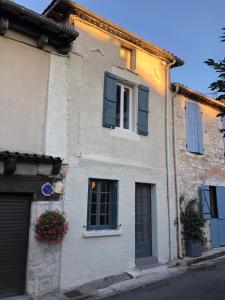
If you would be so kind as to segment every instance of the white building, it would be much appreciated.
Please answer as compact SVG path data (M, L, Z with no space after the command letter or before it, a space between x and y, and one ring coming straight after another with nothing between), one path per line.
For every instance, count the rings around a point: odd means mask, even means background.
M66 180L64 199L64 208L70 222L70 230L62 245L60 289L66 290L94 280L132 270L140 265L147 265L153 262L165 263L177 257L176 214L176 206L174 186L172 139L172 103L169 89L170 85L170 68L181 66L183 62L172 54L148 42L118 26L98 16L79 5L68 1L53 1L44 14L58 22L70 23L79 33L79 38L71 49L67 78L69 90L69 100L66 104L62 102L62 110L67 104L68 114L68 135L62 142L67 142L67 153L57 150L62 144L55 144L55 150L60 157L67 157L68 169ZM60 122L64 122L63 118L57 120L57 127L60 131ZM54 150L49 149L48 155Z

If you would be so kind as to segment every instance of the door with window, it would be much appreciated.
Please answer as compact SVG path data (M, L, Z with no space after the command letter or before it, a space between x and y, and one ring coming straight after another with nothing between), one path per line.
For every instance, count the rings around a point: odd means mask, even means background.
M204 186L206 185L202 186L202 204L203 218L207 220L210 220L210 228L211 244L212 248L223 246L225 245L225 187L217 186Z
M27 261L28 238L30 219L30 206L31 204L29 196L20 194L0 194L0 298L3 298L12 296L23 295L25 292L26 267Z
M152 224L151 211L151 185L147 184L143 184L137 183L135 189L135 254L136 258L141 258L145 257L152 256L152 229L151 222Z

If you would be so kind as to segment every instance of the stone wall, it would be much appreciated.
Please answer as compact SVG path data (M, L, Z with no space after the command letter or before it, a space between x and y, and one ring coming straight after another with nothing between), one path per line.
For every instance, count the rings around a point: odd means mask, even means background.
M202 184L212 185L225 186L224 148L222 135L219 131L222 127L221 119L215 116L219 113L216 109L199 103L202 112L203 128L203 139L205 151L203 155L189 153L186 148L186 129L185 106L187 100L191 100L181 95L177 95L174 101L174 112L175 118L174 122L175 130L175 139L177 163L178 190L179 196L184 195L187 201L196 198L200 200L199 189ZM210 247L209 221L206 221L205 227L206 237L208 241L206 245L206 249Z
M61 245L57 245L42 243L35 239L34 228L33 224L38 217L46 210L53 210L57 209L62 212L62 201L56 202L52 202L42 201L40 202L33 202L31 209L31 222L29 240L28 260L27 271L27 286L26 290L28 295L35 299L40 297L48 293L55 292L59 290L60 277L60 265L61 249Z

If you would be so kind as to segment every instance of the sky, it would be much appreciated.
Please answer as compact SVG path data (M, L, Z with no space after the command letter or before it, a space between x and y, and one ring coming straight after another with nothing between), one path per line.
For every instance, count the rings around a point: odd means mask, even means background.
M225 25L225 19L224 15L225 9L225 0L154 0L141 0L137 1L133 0L78 0L77 2L101 16L114 22L145 39L171 52L185 61L185 65L172 70L172 81L179 82L198 91L211 95L208 87L217 77L215 72L202 62L209 58L223 59L225 55L225 43L221 43L219 38ZM19 4L35 11L41 13L51 0L14 0Z

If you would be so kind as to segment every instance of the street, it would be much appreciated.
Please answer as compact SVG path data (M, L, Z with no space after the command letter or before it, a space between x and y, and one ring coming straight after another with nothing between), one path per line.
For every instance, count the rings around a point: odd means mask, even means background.
M107 300L225 300L225 260L219 260L214 264L205 263L202 267L197 268L193 268L181 275L152 284L117 296L107 298Z

